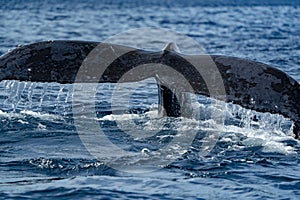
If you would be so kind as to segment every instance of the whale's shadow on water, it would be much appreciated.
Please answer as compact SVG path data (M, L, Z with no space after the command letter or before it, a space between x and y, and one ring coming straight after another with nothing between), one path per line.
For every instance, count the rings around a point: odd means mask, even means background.
M192 88L192 91L186 88L172 88L171 84L166 83L169 74L153 70L131 80L125 80L125 82L138 81L151 77L155 77L157 81L159 98L159 102L164 109L163 114L167 116L176 117L184 115L182 111L182 100L178 98L178 94L191 92L239 105L245 108L261 112L266 112L274 114L279 114L290 119L294 122L294 126L293 130L295 138L299 138L300 124L300 87L298 82L285 73L275 68L262 63L234 57L214 55L184 55L169 49L157 52L153 52L136 49L122 55L113 61L103 73L101 77L90 77L92 79L76 80L79 69L84 61L93 49L97 48L100 43L96 42L74 41L50 41L36 43L20 47L0 57L0 81L5 80L13 80L37 82L55 82L64 84L78 82L118 82L124 74L142 65L153 64L159 64L168 66L180 73L188 81ZM194 60L199 63L202 70L207 72L211 71L212 66L206 60L211 58L221 76L225 91L225 95L221 97L211 95L205 80L212 80L216 77L214 73L205 73L206 78L201 75L189 61ZM116 51L125 47L117 45L110 45L111 48Z

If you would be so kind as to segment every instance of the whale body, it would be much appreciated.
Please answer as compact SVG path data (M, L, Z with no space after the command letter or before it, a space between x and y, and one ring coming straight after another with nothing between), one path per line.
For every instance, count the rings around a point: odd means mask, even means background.
M182 100L175 94L171 84L166 83L168 79L168 74L154 69L149 70L137 77L130 79L122 80L123 75L141 65L158 64L169 66L183 76L189 83L191 87L179 87L179 93L192 92L235 104L237 104L245 108L261 112L266 112L274 114L280 114L290 119L294 122L294 126L293 130L295 138L299 138L300 126L300 87L298 82L285 73L278 69L262 63L246 59L220 55L209 55L217 69L221 76L224 87L225 96L220 97L211 95L205 80L209 79L214 80L216 74L210 72L212 67L207 61L208 55L185 55L175 51L169 46L162 51L155 52L138 49L134 49L121 55L111 63L103 73L101 77L92 77L81 80L76 78L80 68L90 53L101 43L97 42L77 41L49 41L45 42L40 42L16 48L10 52L0 57L0 81L5 80L15 80L37 82L56 82L64 84L78 82L124 82L139 81L153 76L157 81L158 86L159 102L165 110L164 115L173 117L177 117L183 115L180 102ZM205 77L192 65L191 60L200 63L201 70L205 72ZM126 47L118 45L111 45L111 48L115 51Z

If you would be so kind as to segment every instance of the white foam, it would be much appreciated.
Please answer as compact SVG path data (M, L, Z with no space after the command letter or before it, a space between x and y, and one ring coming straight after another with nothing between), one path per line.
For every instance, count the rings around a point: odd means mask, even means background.
M38 118L45 120L63 120L63 117L59 115L52 114L46 113L42 113L28 110L24 110L20 112L21 114L28 115L33 117Z
M21 114L20 113L8 112L7 112L0 110L0 116L2 116L2 117L11 119L12 118L23 118Z
M263 152L274 152L286 154L295 153L295 148L288 145L283 142L285 140L294 140L294 139L291 134L292 133L285 133L279 130L256 129L256 130L249 128L233 126L229 126L225 126L223 130L219 130L223 132L222 136L221 141L226 142L232 142L234 143L241 142L242 146L239 147L250 147L261 146ZM241 135L245 137L247 138L240 141L241 137L237 135ZM236 146L232 147L236 149Z
M53 121L60 120L64 120L64 118L62 116L53 114L45 113L36 112L28 110L24 110L19 112L20 113L12 112L6 112L2 110L0 110L0 116L6 118L10 119L14 118L19 120L17 121L22 124L28 124L30 123L25 120L26 115L27 116L31 116L35 118L38 118L44 120Z
M47 126L43 124L39 123L37 127L38 129L43 130L47 130Z
M121 115L115 114L110 114L98 119L100 121L119 121L128 120L137 119L141 118L140 115L136 114L119 114Z
M292 124L287 128L282 128L283 124L290 121L279 115L264 114L253 111L245 110L241 110L244 108L239 108L235 114L242 118L240 120L243 126L218 124L214 119L208 119L202 120L183 118L163 118L159 116L157 110L151 110L143 114L127 114L115 115L113 114L105 116L99 119L101 121L103 120L116 121L120 128L131 129L140 133L138 130L150 131L161 130L162 126L165 122L171 123L171 129L179 131L212 131L222 133L219 141L230 142L237 144L230 147L235 150L242 150L242 148L248 147L261 146L263 152L274 152L286 154L295 153L295 148L284 143L285 140L294 140L292 130ZM147 121L142 125L138 125L135 123L131 123L132 120L136 120ZM222 111L227 115L230 114L232 118L234 116L230 110L226 108ZM217 110L218 115L222 115L220 108L211 108L207 110L213 111ZM252 120L254 115L259 115L261 120L255 121ZM205 107L210 107L202 104L198 104L201 109L205 109Z

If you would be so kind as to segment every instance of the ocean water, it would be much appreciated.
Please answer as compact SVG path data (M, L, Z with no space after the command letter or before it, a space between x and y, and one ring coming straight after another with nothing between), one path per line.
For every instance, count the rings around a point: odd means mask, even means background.
M75 86L71 84L22 82L16 81L0 81L0 198L7 199L49 199L54 197L60 199L261 199L298 199L300 195L300 143L292 137L292 122L282 116L256 112L244 109L236 105L226 104L201 96L192 96L194 118L162 118L157 114L158 108L157 86L153 79L148 79L138 83L85 85ZM185 35L196 41L209 53L235 56L260 61L279 68L300 82L300 2L296 0L284 1L238 1L234 3L225 0L199 1L112 1L51 0L45 1L5 1L0 2L0 55L20 45L49 40L73 40L104 41L113 36L129 30L140 28L161 28ZM137 39L124 42L132 46L144 43ZM155 50L161 49L165 44L158 43ZM219 124L217 118L223 116L223 123ZM187 47L180 50L185 53L191 50ZM102 134L95 135L100 129Z

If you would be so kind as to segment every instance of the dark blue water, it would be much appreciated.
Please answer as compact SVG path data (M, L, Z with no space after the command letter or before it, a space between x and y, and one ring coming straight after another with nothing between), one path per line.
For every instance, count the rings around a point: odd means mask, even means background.
M278 115L256 113L233 105L217 105L212 100L199 96L193 97L194 101L195 119L185 119L161 118L157 116L157 88L154 80L149 79L137 84L126 84L115 94L116 85L106 84L95 86L88 86L90 90L82 87L74 102L73 85L64 85L53 83L36 83L12 81L0 81L0 198L7 199L12 198L45 199L54 197L64 199L92 198L105 199L298 199L300 195L300 143L292 137L291 122ZM0 53L3 54L19 45L48 40L79 40L104 41L109 37L134 28L148 27L169 29L188 36L200 43L208 53L230 55L257 60L279 68L300 82L300 6L299 1L237 1L237 4L224 0L183 2L171 1L72 1L48 0L50 1L1 1L0 6ZM125 156L114 154L114 148L107 152L97 151L101 158L95 156L85 144L85 138L80 130L88 137L93 138L92 122L97 122L97 127L103 131L106 138L114 145L134 154ZM220 125L209 115L213 112L225 116L225 123ZM95 91L94 106L85 95L86 91ZM207 135L218 132L218 139L212 145ZM187 149L182 141L187 138L192 139ZM95 115L84 118L85 114L94 109ZM162 149L170 144L170 150L163 153L157 149ZM258 122L252 120L254 116L259 116ZM141 41L128 41L133 45ZM172 143L179 136L179 142ZM212 147L206 151L203 147Z

